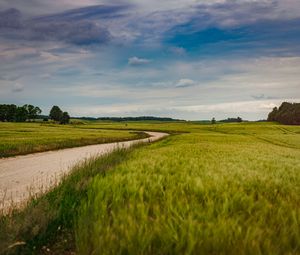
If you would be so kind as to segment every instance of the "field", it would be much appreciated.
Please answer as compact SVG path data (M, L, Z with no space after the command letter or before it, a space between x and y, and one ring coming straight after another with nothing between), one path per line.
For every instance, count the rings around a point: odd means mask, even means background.
M0 122L0 158L3 157L12 156L31 153L80 146L94 144L129 140L144 137L144 135L130 132L128 131L120 131L100 129L89 129L87 125L59 125L51 124L29 123L6 123Z
M18 250L30 254L36 252L37 247L47 247L56 254L61 254L76 250L78 254L279 254L300 254L300 126L286 126L270 123L255 123L202 125L195 123L99 123L94 122L80 128L100 130L105 129L163 130L177 133L159 142L130 150L117 152L107 158L93 160L74 170L61 186L39 199L32 202L26 210L0 220L0 227L10 233L10 237L0 237L0 241L13 243L22 240L27 244ZM32 220L33 215L39 215Z

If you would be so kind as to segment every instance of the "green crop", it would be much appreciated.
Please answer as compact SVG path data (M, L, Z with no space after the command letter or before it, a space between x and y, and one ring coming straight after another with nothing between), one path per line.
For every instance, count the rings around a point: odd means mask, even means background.
M127 131L96 129L89 129L88 125L59 125L51 124L29 123L0 123L0 158L2 157L13 156L23 154L66 148L95 144L129 140L145 137L145 135L134 133Z
M97 176L88 189L88 199L83 201L77 221L76 240L79 254L296 254L300 252L300 127L289 127L270 124L250 124L198 125L190 124L189 133L170 137L160 142L138 150L126 161L104 176ZM176 124L172 127L182 129Z

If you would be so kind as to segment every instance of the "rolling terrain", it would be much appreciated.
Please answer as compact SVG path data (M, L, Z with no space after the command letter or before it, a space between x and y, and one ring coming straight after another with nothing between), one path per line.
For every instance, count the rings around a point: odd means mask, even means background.
M120 123L92 122L80 128L100 130L152 130L170 132L172 135L156 143L137 147L127 151L117 151L109 156L89 161L73 170L70 176L65 179L60 186L34 201L22 212L14 212L0 221L0 227L11 235L0 235L1 243L11 244L22 241L22 245L10 249L11 254L17 251L28 255L46 248L54 254L68 254L75 251L79 254L276 254L300 254L300 126L285 126L274 123L251 123L204 125L190 122L165 123L157 122L136 122Z

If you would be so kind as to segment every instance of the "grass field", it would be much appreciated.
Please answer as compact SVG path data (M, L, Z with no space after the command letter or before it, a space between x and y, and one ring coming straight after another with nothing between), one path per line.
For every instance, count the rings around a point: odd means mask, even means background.
M88 125L59 125L51 124L29 123L6 123L0 122L0 158L5 157L44 151L66 148L86 145L112 142L130 140L137 138L143 138L145 135L134 133L127 131L110 130L89 128Z
M76 233L79 254L289 254L296 254L300 252L300 128L265 124L228 124L225 125L190 127L192 133L173 136L161 142L136 151L130 158L104 177L97 176L88 190L88 198L81 207Z
M68 185L60 187L55 195L45 196L31 205L28 211L19 213L2 221L0 228L9 230L17 239L11 238L9 242L24 240L26 244L24 250L29 254L34 253L36 248L45 245L57 254L61 254L76 250L78 254L276 254L300 254L300 127L279 125L270 123L256 123L205 125L193 123L100 123L95 123L81 128L96 129L111 129L166 130L188 132L171 136L157 143L141 147L129 152L120 152L111 158L90 162L75 171L67 181ZM15 230L14 225L21 225L31 217L34 211L38 215L34 225L29 224L21 231ZM34 226L40 227L34 232ZM66 245L63 240L69 240Z

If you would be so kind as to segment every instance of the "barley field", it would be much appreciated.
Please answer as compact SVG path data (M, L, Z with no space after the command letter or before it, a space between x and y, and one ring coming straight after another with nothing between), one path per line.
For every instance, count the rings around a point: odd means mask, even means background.
M178 130L191 132L172 136L158 143L136 150L130 158L105 175L96 177L88 188L88 197L81 205L76 227L76 242L79 254L300 254L300 127L293 127L262 123L258 124L194 125L185 124ZM177 129L181 125L174 124L171 129ZM139 127L145 129L144 124ZM162 125L157 129L164 129Z
M26 154L37 152L67 148L93 144L106 143L136 139L145 137L145 134L131 132L129 131L121 131L89 128L88 125L83 124L79 125L64 125L52 124L30 123L16 123L0 122L0 158L5 157Z

